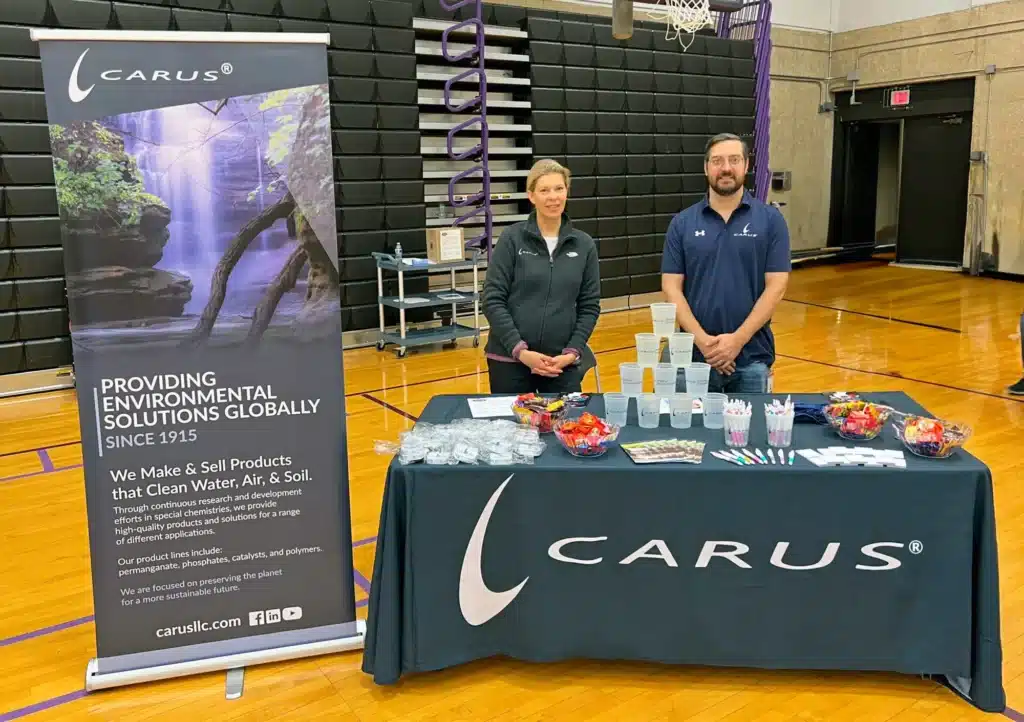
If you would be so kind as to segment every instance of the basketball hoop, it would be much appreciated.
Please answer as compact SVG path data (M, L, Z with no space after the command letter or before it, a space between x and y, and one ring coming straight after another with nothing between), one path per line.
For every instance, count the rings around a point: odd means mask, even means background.
M710 0L656 0L665 5L664 10L646 13L653 20L667 23L666 37L668 40L679 39L686 51L694 41L697 32L713 24L710 8ZM689 42L685 42L683 38L684 33L690 36Z

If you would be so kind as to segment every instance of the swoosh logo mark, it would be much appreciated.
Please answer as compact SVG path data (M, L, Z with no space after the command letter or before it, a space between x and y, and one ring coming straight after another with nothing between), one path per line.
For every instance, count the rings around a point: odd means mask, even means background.
M463 617L471 626L479 626L491 620L505 609L517 596L528 581L528 577L511 589L500 592L495 592L487 587L482 574L482 558L483 546L488 524L499 497L515 474L508 477L491 496L484 508L473 531L466 549L461 570L459 588L459 602Z
M70 100L74 103L79 103L86 99L95 87L95 84L84 90L80 88L78 80L79 70L85 56L89 51L88 47L79 57L70 75L68 87L68 92Z

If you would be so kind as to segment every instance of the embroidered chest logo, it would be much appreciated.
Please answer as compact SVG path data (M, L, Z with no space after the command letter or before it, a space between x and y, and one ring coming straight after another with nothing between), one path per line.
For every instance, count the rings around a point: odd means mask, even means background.
M737 237L742 237L757 238L759 234L750 232L750 223L746 223L744 227L742 232L733 235Z
M706 236L706 231L704 230L698 230L694 232L695 237L702 237Z

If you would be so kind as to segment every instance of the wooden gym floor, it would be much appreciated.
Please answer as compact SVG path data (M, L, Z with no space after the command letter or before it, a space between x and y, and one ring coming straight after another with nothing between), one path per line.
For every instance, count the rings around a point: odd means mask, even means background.
M85 665L94 652L88 547L76 404L73 392L0 400L0 722L27 717L33 720L332 720L337 722L534 720L594 722L844 720L903 722L990 719L933 682L887 674L770 672L584 662L540 666L495 660L408 679L393 688L377 688L360 670L360 652L248 669L242 699L225 701L223 673L84 695L81 690ZM872 263L797 270L774 322L780 355L776 370L776 392L904 390L934 413L972 424L976 431L967 448L989 465L994 474L1001 571L1004 677L1009 706L1024 710L1024 493L1016 481L1024 470L1024 456L1017 455L1024 426L1024 401L1005 396L1004 388L1021 376L1019 342L1013 338L1024 303L1024 285L939 272L903 269ZM355 564L361 575L371 575L378 513L388 459L374 454L374 439L395 439L434 394L486 392L486 367L480 350L467 346L456 350L414 351L403 361L371 349L352 351L345 356ZM647 310L606 314L592 340L606 389L618 389L617 364L633 356L633 333L650 328ZM359 579L360 612L365 615L366 579Z

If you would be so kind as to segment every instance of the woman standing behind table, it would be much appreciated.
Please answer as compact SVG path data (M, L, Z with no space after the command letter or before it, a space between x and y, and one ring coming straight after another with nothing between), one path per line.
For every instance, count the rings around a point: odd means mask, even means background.
M578 363L596 324L600 311L600 286L598 256L595 242L587 233L574 229L565 211L569 185L569 171L554 160L540 160L532 167L527 180L527 194L534 208L527 220L506 228L496 243L488 266L483 294L483 311L491 328L486 346L491 394L551 393L580 392L583 374Z

